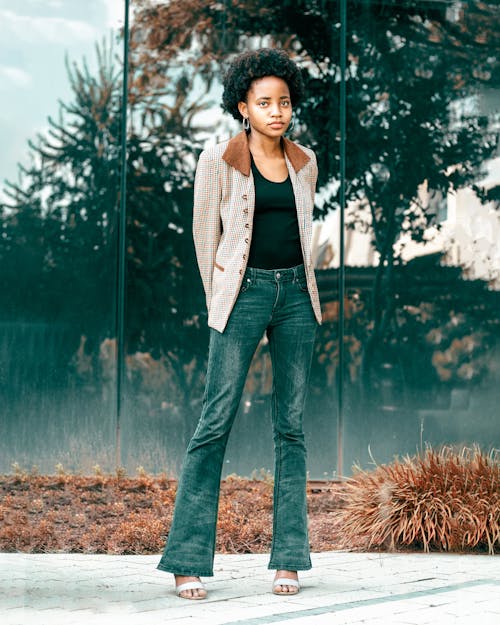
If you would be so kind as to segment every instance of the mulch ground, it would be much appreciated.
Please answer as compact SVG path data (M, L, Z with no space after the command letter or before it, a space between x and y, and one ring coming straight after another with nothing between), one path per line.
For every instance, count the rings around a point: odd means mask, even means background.
M0 552L62 552L128 554L156 554L162 552L171 522L177 484L163 476L156 477L145 474L134 478L102 475L84 476L61 474L50 476L20 474L0 476ZM270 551L272 520L272 484L270 480L255 480L233 477L222 482L217 535L217 551L221 553L256 553ZM309 527L311 548L314 552L357 547L342 543L342 532L334 515L343 505L342 485L331 483L308 491Z

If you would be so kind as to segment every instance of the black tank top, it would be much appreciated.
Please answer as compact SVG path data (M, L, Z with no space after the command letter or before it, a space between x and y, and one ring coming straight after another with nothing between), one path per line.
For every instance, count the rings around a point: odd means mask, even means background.
M286 268L302 264L303 259L295 200L292 184L289 175L285 181L277 183L268 180L259 172L252 158L251 164L255 187L255 207L252 240L249 254L248 267L267 269Z

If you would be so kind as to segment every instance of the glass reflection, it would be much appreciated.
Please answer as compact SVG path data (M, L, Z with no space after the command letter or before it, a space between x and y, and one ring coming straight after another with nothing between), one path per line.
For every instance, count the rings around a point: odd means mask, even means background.
M57 462L69 469L89 471L96 463L111 469L114 458L114 361L109 340L114 335L115 281L115 227L119 173L120 66L112 39L122 20L123 3L96 1L85 6L69 2L25 2L20 6L1 0L0 11L3 27L0 68L4 93L2 111L1 200L0 279L2 291L0 318L1 389L0 393L1 417L0 455L4 472L15 462L28 469L35 463L41 471L53 472Z
M128 334L130 358L143 359L165 381L148 391L146 368L139 372L127 394L128 416L124 444L125 462L131 462L138 449L147 466L164 466L176 472L188 440L199 417L207 348L207 330L203 295L191 241L192 184L197 153L205 143L220 141L240 130L237 123L220 115L220 77L230 56L249 47L281 46L290 51L303 69L309 98L299 109L294 139L317 150L321 172L320 187L338 176L338 93L341 73L333 61L339 46L338 3L320 2L312 9L308 1L285 2L286 11L267 1L235 4L226 2L208 6L202 1L188 4L135 2L131 41L131 106L133 126L130 148L133 155L128 188L129 232L133 254L129 256ZM272 440L269 412L271 374L267 344L262 342L252 367L226 457L226 473L250 474L254 470L272 467ZM319 344L306 425L309 437L309 463L312 476L321 477L334 471L335 427L334 390L324 386L333 384L335 366L330 355L333 325L327 335L326 352ZM318 214L326 213L336 200L329 192L318 207ZM226 136L214 136L215 128L226 128Z
M500 176L497 153L498 113L484 103L499 86L499 76L491 50L498 39L498 7L493 3L416 3L404 7L397 3L356 3L359 11L351 14L348 26L347 188L346 231L347 287L345 339L348 346L355 344L358 358L353 369L349 362L350 346L346 351L346 473L353 462L386 462L396 454L413 453L427 443L498 445L494 397L498 377L498 352L494 348L498 329L498 272L500 265L494 239L498 224L495 201Z
M496 2L443 3L348 0L347 137L345 230L346 285L343 363L339 359L339 190L340 2L319 1L224 3L162 3L133 1L129 93L127 235L126 380L121 462L129 469L175 472L199 415L207 346L204 302L191 239L192 183L196 158L203 145L227 138L213 133L222 126L219 77L229 56L250 46L277 45L291 50L304 70L309 98L299 110L293 138L316 149L320 168L315 250L325 321L318 334L306 423L311 477L331 476L336 466L336 408L338 367L343 367L345 391L345 474L353 462L384 461L427 444L478 443L498 446L495 405L498 376L498 321L500 276L498 202L500 170L497 145L499 75L493 52L499 42L498 9ZM0 282L3 288L0 309L0 447L3 471L14 462L51 471L57 462L85 472L97 464L109 470L115 463L116 357L116 224L119 176L120 49L112 43L123 21L123 0L85 3L26 1L21 8L0 0L4 36L0 48L0 88L4 93L2 112ZM255 359L228 452L227 472L246 474L271 465L269 413L270 367L267 345L263 342ZM226 120L226 136L239 130L232 120Z

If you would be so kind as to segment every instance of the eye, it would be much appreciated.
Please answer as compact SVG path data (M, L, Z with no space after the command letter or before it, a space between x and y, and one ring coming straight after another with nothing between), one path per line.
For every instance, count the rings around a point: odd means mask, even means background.
M267 105L267 102L266 101L262 101L258 103L258 107L259 106L263 107Z
M288 100L282 100L282 105L286 107L290 106L290 101Z

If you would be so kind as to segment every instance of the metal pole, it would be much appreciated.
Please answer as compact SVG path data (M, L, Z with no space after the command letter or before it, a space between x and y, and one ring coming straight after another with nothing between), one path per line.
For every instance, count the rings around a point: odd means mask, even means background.
M115 462L118 469L122 464L121 451L121 422L123 402L123 385L125 369L124 329L125 323L125 292L126 270L126 194L127 172L127 116L128 76L129 66L128 61L129 39L129 0L125 0L125 18L123 34L123 53L124 57L121 108L121 125L120 160L121 172L119 206L119 216L117 246L118 250L117 281L117 302L116 325L117 340L116 359L116 421Z
M344 327L345 317L344 313L345 291L345 252L344 248L345 204L345 184L346 134L346 38L347 0L340 0L340 67L341 71L339 108L340 118L340 159L339 172L340 178L339 201L340 208L339 221L339 250L340 254L338 279L339 307L338 333L339 347L339 361L337 385L338 392L337 397L338 402L337 409L338 418L337 423L337 478L343 478L343 449L344 427L344 360L345 356L344 345Z

